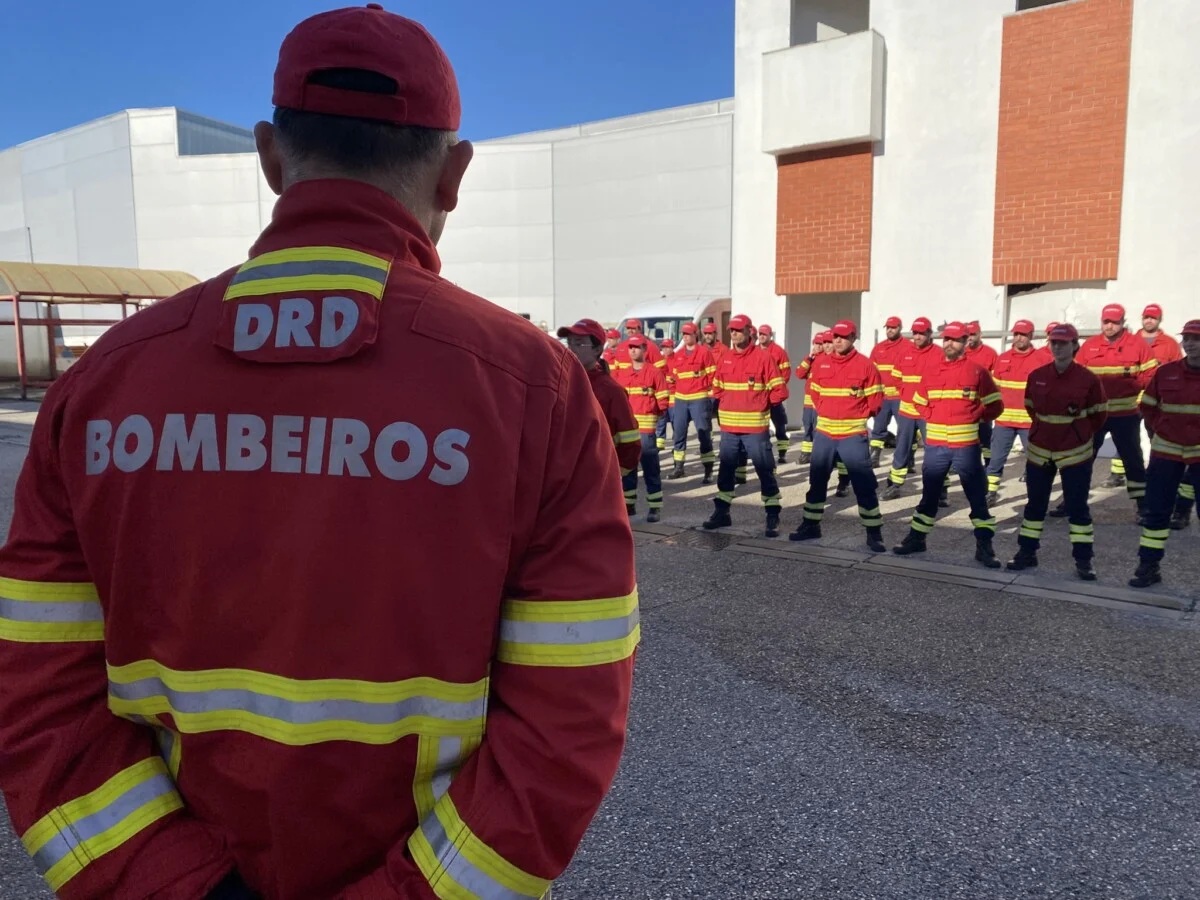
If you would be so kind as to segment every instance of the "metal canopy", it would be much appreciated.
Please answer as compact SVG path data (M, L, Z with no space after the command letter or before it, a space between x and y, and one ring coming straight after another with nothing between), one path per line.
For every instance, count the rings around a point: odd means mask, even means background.
M8 298L16 296L23 298L86 300L159 299L169 297L198 282L197 278L184 272L156 270L15 262L0 262L0 297Z

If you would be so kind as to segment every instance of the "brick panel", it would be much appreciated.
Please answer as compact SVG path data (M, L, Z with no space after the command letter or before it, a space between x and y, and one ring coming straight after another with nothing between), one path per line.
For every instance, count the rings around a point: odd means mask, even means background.
M776 242L776 294L810 293L869 290L873 183L873 147L868 143L791 155L779 158Z
M1077 0L1008 17L1004 20L994 239L993 283L998 284L1113 279L1117 278L1129 83L1133 0Z

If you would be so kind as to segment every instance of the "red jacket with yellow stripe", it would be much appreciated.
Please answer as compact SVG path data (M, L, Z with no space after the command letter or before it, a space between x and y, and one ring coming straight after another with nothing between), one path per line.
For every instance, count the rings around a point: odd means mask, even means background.
M635 369L631 363L629 368L620 370L616 379L626 393L640 432L654 434L658 420L668 407L669 393L664 372L646 360L640 369Z
M765 348L778 369L785 385L784 392L785 401L790 395L787 385L792 376L792 370L789 357L785 349L777 341L773 340Z
M950 361L943 357L939 365L927 367L915 393L913 402L927 421L926 443L931 446L960 447L979 443L979 422L997 419L1003 408L1001 394L990 374L984 369L963 357Z
M927 370L938 367L944 360L942 349L932 342L921 348L910 342L911 346L899 355L899 360L895 365L895 373L900 382L900 414L913 419L921 419L923 415L914 404L914 397L923 376Z
M674 388L674 398L678 401L691 401L707 399L711 393L712 383L716 370L716 363L709 349L698 342L690 351L686 344L676 348L669 361L669 382Z
M1137 333L1138 338L1147 343L1151 354L1160 366L1182 359L1184 355L1178 341L1173 337L1160 328L1149 341L1145 332L1141 330Z
M1093 436L1103 425L1107 417L1105 396L1100 378L1081 365L1073 362L1060 374L1053 363L1038 367L1029 375L1025 403L1032 418L1032 424L1026 445L1027 459L1030 463L1041 466L1052 464L1059 468L1093 463Z
M1147 424L1155 432L1151 444L1151 453L1190 464L1200 463L1200 369L1190 367L1184 359L1157 368L1141 400L1141 410Z
M11 532L0 556L0 778L14 827L52 888L65 898L199 899L234 866L265 900L432 898L467 894L538 898L564 869L612 780L623 746L638 625L632 542L612 439L579 362L537 328L438 277L439 257L420 225L389 195L361 183L318 179L288 187L247 263L145 310L110 329L49 389L17 487Z
M825 354L813 365L809 388L816 396L815 405L818 416L815 430L835 439L867 433L867 420L882 409L884 390L879 370L867 357L852 348L847 355Z
M744 350L731 349L725 353L718 367L713 386L714 399L719 400L718 418L721 429L732 433L751 434L767 430L770 420L770 406L783 401L785 388L782 377L768 353L755 344Z
M1029 429L1032 421L1025 407L1025 393L1029 374L1035 369L1045 364L1046 361L1041 351L1032 348L1022 353L1013 348L999 355L992 372L994 380L1001 392L1004 406L1003 411L995 423L1017 429Z
M1113 341L1109 341L1103 334L1090 337L1082 345L1075 360L1100 378L1107 399L1109 416L1117 417L1137 415L1138 396L1149 382L1157 363L1146 342L1126 329Z
M667 362L658 346L647 338L645 338L645 360L665 373L667 369ZM615 347L615 363L612 367L615 373L629 369L632 364L629 352L627 338Z
M641 445L639 428L625 391L608 372L607 366L602 359L588 374L593 393L612 434L622 475L628 474L636 468L640 459Z
M906 338L901 336L894 340L886 339L878 343L871 351L870 359L877 367L881 375L885 399L899 399L901 392L901 383L897 369L898 362L906 351L913 348L912 342Z
M985 343L981 343L978 347L973 348L968 344L963 352L968 361L972 362L984 369L990 373L994 371L994 367L999 355L995 349Z

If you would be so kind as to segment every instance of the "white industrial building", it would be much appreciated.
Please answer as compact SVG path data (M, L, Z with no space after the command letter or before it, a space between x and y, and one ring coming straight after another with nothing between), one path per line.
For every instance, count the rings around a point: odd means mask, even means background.
M632 305L657 298L732 297L734 309L776 326L796 353L807 345L812 332L846 315L860 319L869 338L886 316L977 319L997 335L1019 316L1093 326L1102 304L1123 301L1134 319L1148 301L1164 304L1170 327L1199 314L1200 254L1195 251L1200 190L1193 159L1200 125L1200 83L1192 76L1194 48L1200 44L1200 3L1188 0L736 0L735 98L481 143L441 246L446 278L550 327L586 316L613 323ZM274 199L258 171L249 131L171 108L129 110L0 152L0 259L180 270L205 278L239 262L269 217Z

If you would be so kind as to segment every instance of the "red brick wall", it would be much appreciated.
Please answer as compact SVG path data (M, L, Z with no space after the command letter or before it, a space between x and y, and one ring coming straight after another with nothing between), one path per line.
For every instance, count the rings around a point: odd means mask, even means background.
M994 241L993 283L997 284L1117 278L1130 62L1133 0L1080 0L1008 17L1004 20Z
M861 144L780 157L778 167L776 294L869 290L873 181L873 145Z

